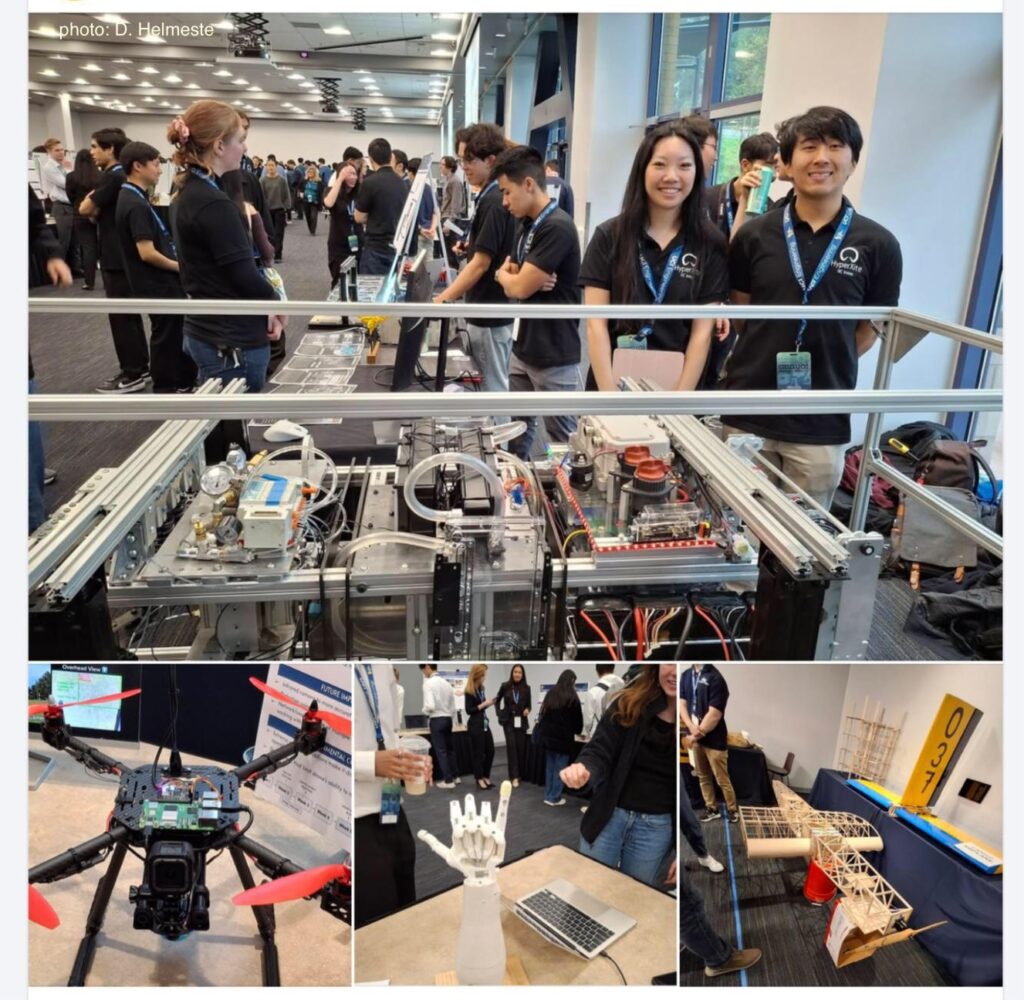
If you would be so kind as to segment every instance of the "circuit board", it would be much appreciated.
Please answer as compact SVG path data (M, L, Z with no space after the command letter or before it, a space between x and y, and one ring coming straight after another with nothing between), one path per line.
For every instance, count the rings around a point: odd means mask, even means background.
M193 801L181 802L154 800L147 800L143 802L139 821L140 827L164 830L202 830L215 828L220 812L220 798L211 793Z

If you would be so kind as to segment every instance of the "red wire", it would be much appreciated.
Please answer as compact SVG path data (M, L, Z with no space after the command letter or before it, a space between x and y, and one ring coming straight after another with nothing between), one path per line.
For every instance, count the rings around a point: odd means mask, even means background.
M695 605L695 610L711 627L720 640L726 661L731 661L728 644L722 632L714 621L703 609L700 605Z
M613 661L617 661L618 657L616 652L612 647L607 637L588 614L587 612L580 610L580 616L592 629L596 633L610 653Z
M636 632L637 648L637 660L644 660L644 636L643 619L640 607L634 609L634 623Z

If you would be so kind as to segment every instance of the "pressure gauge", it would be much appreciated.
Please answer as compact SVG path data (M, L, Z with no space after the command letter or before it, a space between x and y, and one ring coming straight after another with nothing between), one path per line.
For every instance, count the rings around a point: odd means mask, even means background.
M215 497L221 496L229 490L236 475L235 471L228 465L224 463L219 463L206 468L202 474L200 481L200 486L203 492L210 496Z

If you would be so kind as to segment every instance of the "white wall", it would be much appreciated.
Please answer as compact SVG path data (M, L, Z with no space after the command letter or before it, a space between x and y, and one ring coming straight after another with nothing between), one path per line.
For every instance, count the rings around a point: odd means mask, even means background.
M850 671L843 715L861 712L866 696L886 707L886 719L898 721L906 711L907 720L901 734L885 786L896 793L903 791L944 694L956 695L985 713L949 778L933 812L999 850L1002 846L1003 784L1003 708L1001 664L973 662L966 664L856 664ZM957 796L966 777L977 779L993 786L980 805Z
M47 131L47 118L43 106L31 101L28 106L28 131L26 153L34 147L42 144L49 135Z
M543 696L542 687L555 684L563 669L570 669L577 675L577 684L584 683L589 687L597 681L595 664L586 662L552 663L532 663L525 666L527 680L532 690L533 707L530 718L535 721ZM398 663L399 681L405 690L404 715L422 714L422 674L417 663ZM488 697L494 696L501 684L509 678L512 662L490 663L485 684ZM505 744L503 728L498 723L493 705L487 712L495 744L500 746ZM471 663L446 662L440 666L441 672L458 671L468 674ZM463 706L457 701L456 708L461 710Z
M643 123L646 116L646 84L651 42L651 14L579 14L569 181L574 191L577 228L588 238L598 224L618 214L629 169L644 132Z
M378 136L386 138L393 146L404 150L410 158L433 152L436 159L442 154L438 126L384 125L368 124L365 132L355 132L349 125L310 121L277 121L255 118L252 122L248 144L250 154L265 157L270 152L282 159L302 157L324 158L330 161L341 158L345 148L351 144L365 153L368 143ZM165 115L127 115L110 112L101 114L79 114L75 116L80 141L87 142L90 134L104 127L122 127L130 138L147 142L162 150L167 150L166 130L171 118Z
M751 741L764 747L769 762L780 767L791 750L796 755L790 781L797 788L810 788L819 769L832 766L850 668L848 664L821 663L815 665L734 663L716 664L729 685L730 697L725 716L730 731L747 731Z

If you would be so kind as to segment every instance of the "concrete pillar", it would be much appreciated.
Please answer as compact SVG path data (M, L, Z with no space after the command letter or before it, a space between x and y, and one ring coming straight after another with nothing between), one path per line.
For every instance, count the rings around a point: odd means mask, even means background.
M44 112L46 124L47 135L37 141L41 142L46 138L58 138L62 140L67 150L72 151L77 150L79 137L75 135L75 131L70 105L69 95L62 94L55 98L45 98Z
M504 119L506 136L510 139L525 144L529 137L529 117L534 95L533 91L536 60L536 55L518 55L512 61L506 71Z

